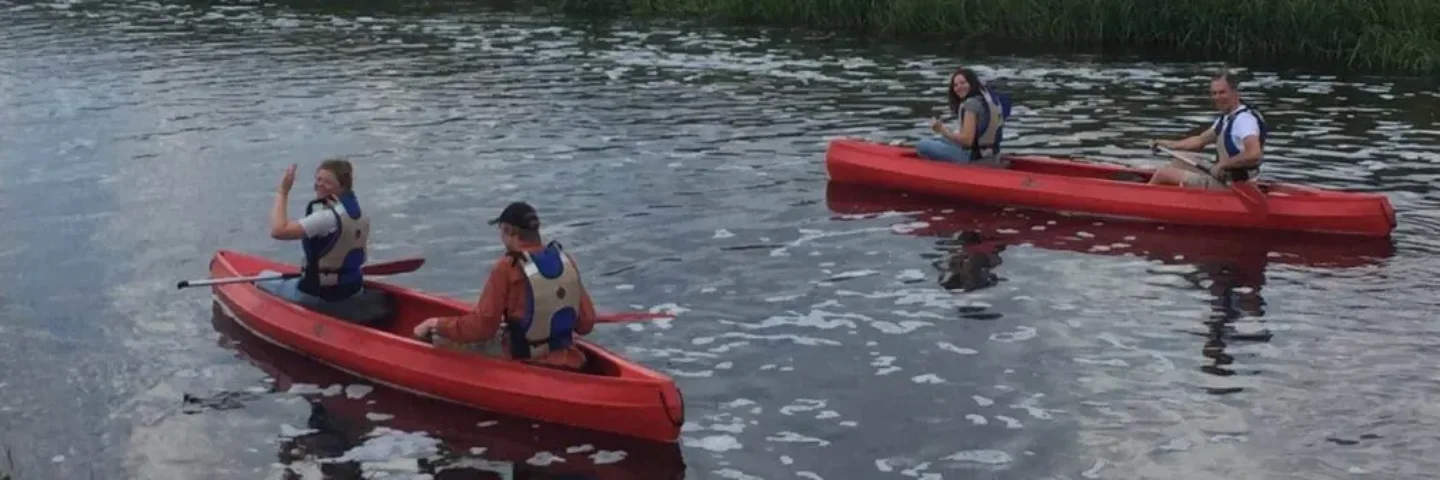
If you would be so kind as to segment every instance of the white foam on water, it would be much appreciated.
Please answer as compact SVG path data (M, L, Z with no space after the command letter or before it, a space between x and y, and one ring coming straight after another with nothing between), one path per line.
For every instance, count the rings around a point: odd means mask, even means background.
M911 378L912 382L919 384L936 384L945 383L945 380L934 374L924 374L917 376Z
M344 392L347 398L354 399L361 399L373 391L374 387L370 385L360 384L353 384L344 387Z
M613 451L603 450L599 450L589 456L596 465L600 465L617 463L625 459L628 455L627 451L619 450Z
M901 335L910 333L920 328L935 325L930 322L911 320L907 320L898 322L880 321L871 321L870 325L882 333L897 335Z
M790 295L774 296L765 298L764 301L771 303L775 303L788 301L797 299L803 296L799 294L793 294L795 295Z
M1037 336L1037 331L1035 328L1026 326L1018 326L1015 332L1001 332L990 335L989 340L1001 342L1010 343L1032 339Z
M797 398L790 404L780 407L779 412L784 415L793 415L799 412L804 412L818 410L827 406L827 400L804 398Z
M831 445L829 441L819 438L806 436L795 432L787 431L783 431L775 435L767 436L766 441L789 443L814 443L820 446L826 446Z
M532 457L526 460L527 464L538 466L547 466L554 463L564 463L565 459L547 451L541 451L535 453Z
M308 428L299 428L292 426L287 423L282 423L280 426L280 436L284 438L293 438L318 432L318 429Z
M812 480L824 480L822 477L815 473L810 471L799 471L795 473L799 477L806 478Z
M366 416L367 420L374 421L386 421L394 418L394 415L381 413L371 412L367 412Z
M784 465L788 465L786 466L793 464L794 462L792 458L788 456L783 455L779 458L783 466Z
M584 444L582 445L569 447L566 449L566 453L569 454L583 453L595 450L594 446L590 444Z
M854 427L858 426L858 422L852 421L846 420L848 421L842 421L838 423L838 425L848 427Z
M350 449L338 458L324 460L336 462L364 462L383 463L398 459L427 457L437 454L440 442L424 432L406 432L385 427L378 427L368 433L365 442Z
M699 438L683 437L682 442L683 446L702 449L713 452L722 452L741 449L743 446L733 435L712 435Z
M622 284L614 286L615 290L624 291L630 291L635 289L634 285L630 284Z
M841 416L837 411L831 410L825 410L816 415L815 419L822 419L837 418Z
M980 406L989 406L994 404L994 401L985 397L978 395L972 395L972 399Z
M966 419L971 421L975 425L985 425L989 423L984 416L976 414L967 414Z
M734 480L765 480L764 478L751 475L736 469L730 468L724 469L712 472L718 477Z
M978 351L973 349L960 347L948 342L941 341L937 342L937 346L943 350L952 352L963 355L975 355L979 353Z
M906 269L895 276L897 280L905 281L922 280L926 277L923 272L917 269Z
M878 275L881 272L866 269L866 270L847 271L832 275L828 280L841 280L857 278L868 276Z
M1004 465L1012 462L1013 458L1007 453L997 450L987 450L976 450L962 451L942 458L946 460L975 463L990 465Z
M498 424L498 421L491 420L489 421L482 421L477 423L476 426L478 428L486 428Z
M719 239L733 238L736 235L726 229L717 229L714 234L712 238Z
M1024 427L1018 420L1011 417L1006 416L1002 415L996 415L995 418L1003 422L1007 429L1020 429Z

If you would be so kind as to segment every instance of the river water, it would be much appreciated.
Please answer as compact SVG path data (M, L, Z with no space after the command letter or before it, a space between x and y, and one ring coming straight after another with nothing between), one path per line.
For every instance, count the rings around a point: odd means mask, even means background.
M577 23L470 4L342 10L207 2L0 2L0 446L0 468L20 478L245 478L537 478L573 472L588 478L1197 478L1421 478L1437 469L1440 383L1428 355L1440 344L1435 298L1440 199L1429 184L1440 177L1440 96L1433 81L1259 70L1243 90L1274 125L1267 172L1283 180L1388 194L1400 218L1393 242L1313 239L1116 223L913 199L827 186L823 165L825 141L838 136L915 140L941 105L951 50L770 30L704 30L681 23ZM687 396L689 422L679 448L669 449L457 408L376 387L271 347L237 330L202 289L175 291L175 280L204 277L213 250L225 247L296 260L299 247L267 239L266 215L282 169L341 154L358 162L357 190L374 218L373 259L425 254L430 263L397 283L472 300L498 247L486 219L517 198L537 204L548 230L577 256L602 310L665 309L682 313L674 322L601 327L595 341L674 376ZM1018 98L1007 141L1014 151L1076 155L1138 165L1164 162L1142 150L1145 138L1177 135L1208 120L1204 65L1117 58L971 55L965 59Z

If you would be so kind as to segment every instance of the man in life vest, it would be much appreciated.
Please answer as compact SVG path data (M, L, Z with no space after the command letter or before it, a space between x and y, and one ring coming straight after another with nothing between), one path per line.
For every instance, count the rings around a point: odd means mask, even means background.
M557 242L543 243L537 211L527 203L515 202L507 206L498 217L488 223L500 226L500 236L506 251L493 265L474 310L462 316L429 318L415 327L414 335L439 347L473 351L554 367L576 370L582 369L587 358L575 344L575 336L587 334L592 330L596 317L593 302L583 284L576 264Z
M1256 180L1263 157L1263 148L1268 135L1268 129L1261 114L1241 101L1238 91L1238 83L1229 73L1221 73L1210 81L1210 96L1220 115L1209 128L1197 134L1178 141L1166 140L1152 141L1151 146L1163 146L1174 150L1199 151L1213 142L1217 151L1217 160L1206 172L1177 160L1156 172L1148 183L1212 189L1227 189L1231 182Z
M369 218L361 208L353 189L353 165L344 159L330 159L322 162L315 172L314 187L316 198L307 204L305 217L290 221L287 216L288 195L294 183L296 166L292 165L284 172L270 215L270 236L278 240L300 240L305 258L301 278L263 281L256 284L260 289L311 309L357 323L370 324L384 316L383 306L374 295L365 295L361 268L366 261L366 248L370 226ZM262 276L277 272L265 271Z

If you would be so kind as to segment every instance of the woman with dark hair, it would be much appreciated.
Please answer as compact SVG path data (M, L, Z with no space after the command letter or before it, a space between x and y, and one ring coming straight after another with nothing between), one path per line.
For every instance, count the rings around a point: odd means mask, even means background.
M998 156L1004 121L1009 115L1009 98L999 98L985 87L970 68L959 68L950 77L947 90L950 112L959 118L959 130L951 132L938 118L932 119L931 129L941 138L924 139L916 144L916 153L923 158L961 163L1004 167Z

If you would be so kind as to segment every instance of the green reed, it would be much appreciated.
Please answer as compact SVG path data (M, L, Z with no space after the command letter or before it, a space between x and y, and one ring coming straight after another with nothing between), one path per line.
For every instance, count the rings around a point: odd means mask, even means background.
M641 16L679 16L742 23L782 24L903 35L915 34L1025 43L1108 47L1162 47L1184 52L1197 51L1235 60L1254 57L1295 58L1346 65L1358 69L1393 72L1428 73L1440 71L1440 2L1435 0L1010 0L548 0L567 11L626 13Z

